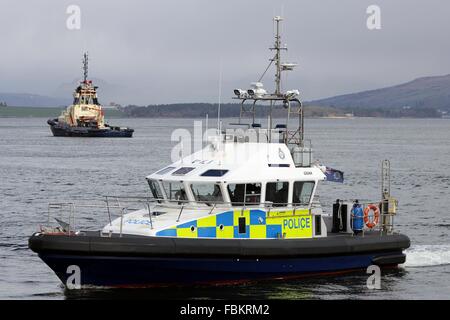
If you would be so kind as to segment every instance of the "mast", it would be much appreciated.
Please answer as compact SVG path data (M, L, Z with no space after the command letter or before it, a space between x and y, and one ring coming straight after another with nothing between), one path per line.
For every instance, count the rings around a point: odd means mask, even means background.
M83 56L83 69L84 77L83 82L86 83L88 76L88 54L86 51Z
M281 93L281 73L282 69L281 58L281 50L287 50L287 48L285 47L281 47L280 23L283 19L281 16L276 16L275 15L274 20L276 24L276 30L274 47L269 49L277 51L276 52L275 57L271 60L276 62L275 63L276 70L275 79L275 95L280 95Z
M303 108L301 101L297 98L300 94L298 90L289 90L283 93L281 83L281 76L282 72L295 70L294 69L298 64L293 62L282 62L281 57L281 50L287 50L287 45L281 46L281 22L284 19L280 16L273 17L275 33L274 34L275 40L273 46L268 49L275 51L275 55L270 60L269 64L257 82L251 83L251 88L247 90L238 89L234 89L235 99L241 99L241 106L239 120L239 124L241 124L241 119L246 115L250 114L253 120L252 125L255 125L255 106L258 101L264 101L270 103L268 113L268 141L272 141L272 121L273 117L272 112L277 103L281 103L284 108L287 109L287 115L286 124L278 127L278 131L283 134L282 141L291 148L291 152L299 153L304 147L304 131ZM261 81L273 63L275 66L275 89L273 93L268 93L263 87ZM289 130L289 121L292 115L298 117L298 127L294 130ZM244 106L247 99L253 101L252 106ZM303 167L302 155L298 155L301 159L295 163Z

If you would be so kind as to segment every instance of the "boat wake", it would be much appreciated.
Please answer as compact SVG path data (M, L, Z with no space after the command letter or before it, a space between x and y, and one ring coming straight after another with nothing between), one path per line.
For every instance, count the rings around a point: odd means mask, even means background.
M421 245L413 246L405 251L406 255L406 261L403 267L424 267L433 266L446 265L450 264L450 244L443 245Z

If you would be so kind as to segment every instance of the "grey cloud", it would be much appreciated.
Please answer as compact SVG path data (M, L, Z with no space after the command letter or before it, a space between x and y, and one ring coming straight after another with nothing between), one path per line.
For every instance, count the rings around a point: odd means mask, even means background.
M122 103L141 104L183 102L214 102L218 100L219 67L222 63L222 101L229 101L233 88L246 86L257 79L264 70L271 55L268 49L273 40L272 16L284 12L283 41L289 45L286 60L299 62L299 69L287 76L286 88L298 88L307 100L395 84L420 76L450 73L450 44L447 39L450 21L447 16L450 8L449 1L390 0L296 1L229 0L225 1L190 0L132 1L34 1L0 0L0 92L25 92L41 94L54 94L55 90L81 76L81 54L88 49L91 59L90 75L120 89L104 98ZM66 7L71 4L80 5L82 12L82 28L78 31L66 30ZM366 27L366 7L374 3L381 7L382 30L370 32ZM272 88L273 69L264 78L265 87Z

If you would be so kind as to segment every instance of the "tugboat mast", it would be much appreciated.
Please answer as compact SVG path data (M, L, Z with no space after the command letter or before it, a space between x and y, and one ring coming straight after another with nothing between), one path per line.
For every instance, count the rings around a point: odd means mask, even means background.
M83 56L83 69L84 77L83 82L86 83L88 76L88 54L86 51Z

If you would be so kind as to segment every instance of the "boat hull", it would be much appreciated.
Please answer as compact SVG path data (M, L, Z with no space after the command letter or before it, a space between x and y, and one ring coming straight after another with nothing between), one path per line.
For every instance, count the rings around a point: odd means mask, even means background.
M325 248L330 242L330 238L315 239L315 248L304 250L304 239L290 240L219 240L183 239L148 237L112 238L85 236L52 236L37 234L30 237L29 246L56 274L65 285L73 272L68 266L78 266L80 271L80 280L82 285L122 287L144 287L149 286L230 283L271 278L288 278L325 273L341 272L366 268L370 265L393 266L405 262L405 256L401 251L409 246L409 239L405 236L400 235L378 244L372 240L366 241L361 237L361 243L356 245L341 237L338 242L347 243L347 249L337 250L337 246ZM198 249L193 249L196 241Z
M53 120L49 120L48 123L50 126L51 131L54 136L63 137L118 137L131 138L135 129L128 128L109 127L102 129L83 127L73 127L61 125Z
M353 270L364 269L373 264L376 254L353 255L347 256L333 256L316 258L272 259L222 259L200 258L136 257L104 256L90 256L55 254L39 254L40 258L54 271L63 284L67 284L68 278L74 272L68 267L74 265L79 266L81 285L117 287L141 287L174 285L215 284L235 283L266 279L279 279L349 271ZM397 262L388 264L392 266L405 261L405 256L399 252L383 253L383 256L394 256Z

